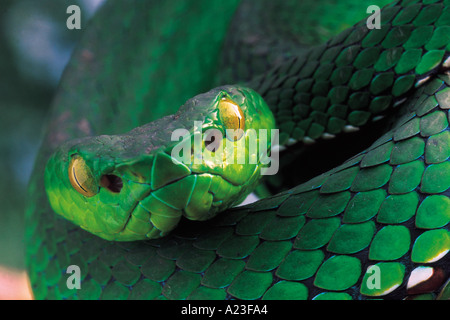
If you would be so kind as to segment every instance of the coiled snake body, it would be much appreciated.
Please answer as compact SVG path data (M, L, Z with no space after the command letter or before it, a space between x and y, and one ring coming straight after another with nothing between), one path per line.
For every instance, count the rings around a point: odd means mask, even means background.
M27 262L34 295L38 299L365 299L380 297L390 299L449 299L450 203L450 78L449 74L450 8L448 1L397 1L382 8L380 29L369 29L364 20L309 49L303 17L300 1L229 1L222 3L202 0L158 3L135 1L125 10L117 3L108 2L91 24L73 57L56 95L46 134L30 185L27 218ZM262 164L210 164L188 165L171 161L171 132L182 127L194 138L194 121L203 121L203 129L280 129L279 143L286 154L304 148L312 142L346 135L383 117L388 120L374 132L379 138L356 156L310 180L249 205L230 209L257 185ZM81 270L81 289L68 289L65 270L73 264ZM236 145L241 136L231 138L224 134L223 142L235 143L235 150L251 157L252 150ZM207 152L215 152L222 142L217 140L214 148L202 143ZM327 35L327 30L317 29L311 38ZM292 171L285 181L298 181Z

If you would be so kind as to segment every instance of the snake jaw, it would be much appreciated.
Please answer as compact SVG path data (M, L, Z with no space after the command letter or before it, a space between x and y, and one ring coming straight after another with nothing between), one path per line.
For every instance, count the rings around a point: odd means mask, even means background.
M152 190L136 201L132 209L128 212L126 221L124 223L122 229L113 236L113 240L118 241L124 241L146 239L151 239L163 237L169 233L176 227L183 216L189 219L198 221L207 220L215 216L218 212L222 211L224 206L228 207L227 198L234 198L238 199L234 203L239 203L243 195L241 186L235 186L219 175L200 173L192 173L192 174L172 182L156 190ZM258 175L259 171L255 170L254 176ZM172 194L178 194L175 199Z
M46 176L48 180L46 189L52 208L59 214L87 231L97 235L105 240L128 241L157 238L165 236L177 226L183 215L187 218L193 220L207 220L226 208L237 202L243 195L241 186L229 181L223 176L219 174L197 172L182 163L175 163L167 154L162 152L114 167L109 163L102 163L85 155L80 148L70 151L62 149L49 160ZM99 181L99 190L97 194L91 197L87 197L71 188L66 169L73 152L79 157L84 159L90 168L107 168L107 171L98 169L96 176ZM100 182L108 176L118 177L122 183L121 188L118 192L111 191L111 185ZM67 202L76 204L79 209L76 214ZM58 161L63 151L65 155L66 161ZM54 188L56 180L64 188ZM102 210L94 210L101 203ZM251 176L258 178L254 171ZM164 173L158 176L158 172Z

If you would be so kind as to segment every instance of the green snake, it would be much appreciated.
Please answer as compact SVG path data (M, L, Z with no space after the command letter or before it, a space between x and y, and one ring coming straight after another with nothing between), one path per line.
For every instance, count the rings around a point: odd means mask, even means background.
M351 27L340 22L331 4L314 1L193 1L131 2L126 5L108 1L87 28L59 86L30 185L26 217L27 267L35 299L345 299L450 299L450 198L450 74L450 2L440 0L403 0L386 5L380 12L381 28L368 28L366 11L358 13L365 19ZM313 171L299 165L317 143L342 139L349 146L357 136L367 144L364 150L335 166L337 155L320 148L320 156L336 167L318 168L319 175L306 181L297 171ZM329 9L322 19L335 17L326 29L307 27L310 8ZM69 289L66 271L71 264L80 267L81 289ZM277 180L261 175L280 150L280 176ZM268 196L256 202L236 207L255 187ZM264 134L279 129L278 142ZM171 136L179 128L185 133L182 140ZM247 162L239 163L233 155L243 155Z

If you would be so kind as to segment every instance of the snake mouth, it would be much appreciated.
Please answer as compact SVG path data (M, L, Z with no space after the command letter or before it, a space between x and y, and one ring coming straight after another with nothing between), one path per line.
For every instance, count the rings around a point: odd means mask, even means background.
M134 161L116 168L113 173L121 176L125 190L122 197L126 198L130 196L134 199L132 205L129 201L129 209L121 215L123 223L119 229L115 231L113 236L115 240L122 241L159 238L165 236L177 226L183 216L190 220L200 221L207 220L213 217L219 212L239 203L244 200L248 193L259 179L260 168L264 165L259 161L254 164L237 164L224 162L219 164L206 161L198 165L193 157L190 163L186 164L169 155L170 149L147 156L147 158ZM120 187L114 175L104 175L105 185L111 189ZM238 179L239 173L243 173Z
M127 212L126 219L121 229L116 235L116 241L128 241L135 238L146 239L160 238L166 235L175 228L183 217L192 220L202 221L207 220L213 217L219 212L239 202L242 189L242 186L233 184L221 175L208 173L192 173L191 175L177 179L155 190L148 191L135 201L134 206ZM134 181L127 181L128 184L133 184L146 185ZM146 184L147 188L150 186Z

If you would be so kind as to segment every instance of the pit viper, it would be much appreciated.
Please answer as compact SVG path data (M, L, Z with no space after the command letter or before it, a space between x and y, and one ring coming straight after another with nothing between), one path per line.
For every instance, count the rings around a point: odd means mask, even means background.
M26 215L26 245L27 267L35 299L331 299L335 300L388 299L450 299L450 226L450 117L450 3L446 0L402 0L381 6L378 26L361 5L358 10L359 23L345 21L354 14L341 3L330 1L151 1L107 2L87 27L58 87L29 188ZM177 143L171 137L176 128L188 134L182 156L191 161L199 154L194 145L196 140L204 155L216 154L220 147L228 143L237 152L255 161L244 163L210 162L186 163L172 156ZM314 167L299 166L315 145L330 168L316 167L317 175L302 182L298 172L312 172ZM261 175L265 158L278 154L280 158L280 178ZM344 150L361 140L368 145L336 164L344 153L327 148L340 139ZM67 267L76 265L80 271L80 288L69 288ZM235 208L255 187L260 189L261 200ZM250 142L249 129L255 130L260 149L237 145L239 141ZM278 129L278 144L261 138L266 133ZM220 135L196 138L208 129L215 129ZM234 129L237 134L229 136L226 129Z

